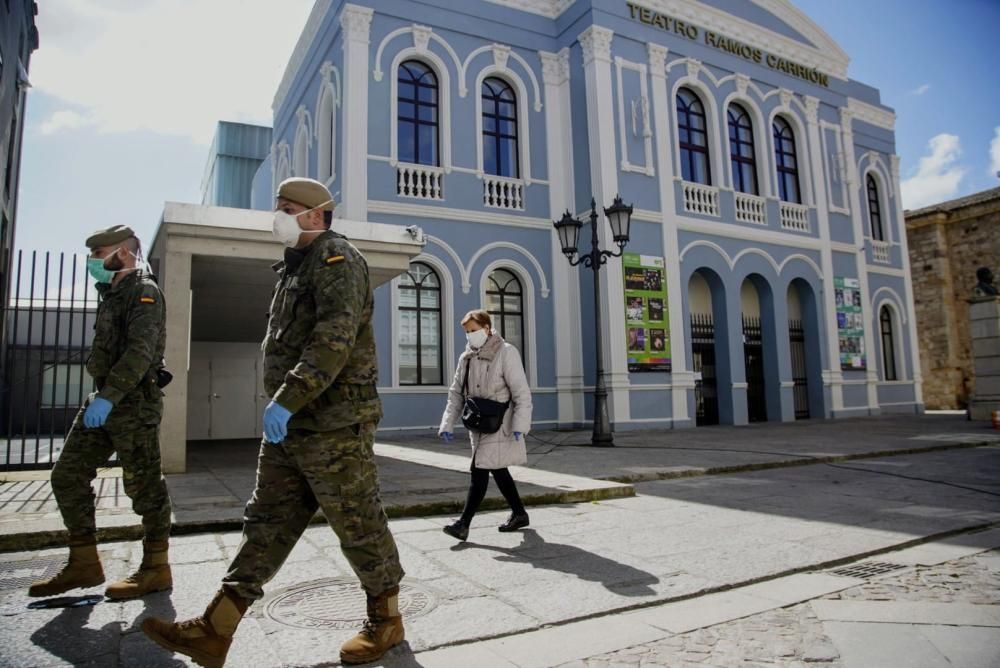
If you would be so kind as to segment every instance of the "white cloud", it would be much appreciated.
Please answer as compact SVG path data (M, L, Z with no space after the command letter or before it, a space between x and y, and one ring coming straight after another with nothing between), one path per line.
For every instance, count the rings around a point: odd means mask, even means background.
M36 89L58 97L82 111L75 120L64 114L51 128L58 130L82 119L91 120L101 132L126 132L141 130L188 137L207 145L219 119L271 124L270 103L312 4L312 0L212 0L120 0L49 0L41 6L38 22L44 43L32 58L32 82Z
M46 135L52 135L64 130L71 130L80 128L93 122L75 111L67 110L61 110L55 112L46 120L41 124L40 129L41 134Z
M913 175L901 182L901 192L904 208L914 209L943 201L953 197L958 190L960 183L966 172L965 168L955 163L961 153L959 136L945 133L934 136L928 143L929 155L922 156Z
M928 92L932 85L925 83L908 92L912 95L920 96Z
M990 175L993 176L997 175L1000 170L1000 126L995 127L995 134L990 144Z

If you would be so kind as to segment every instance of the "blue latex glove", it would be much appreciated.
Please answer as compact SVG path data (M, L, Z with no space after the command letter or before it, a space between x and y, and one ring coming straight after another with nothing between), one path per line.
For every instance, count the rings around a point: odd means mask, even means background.
M451 432L442 432L441 434L441 438L443 439L445 443L451 443L453 440L453 433Z
M263 416L263 429L265 437L268 442L276 444L281 442L287 437L287 425L292 413L282 406L272 400L265 409Z
M112 402L100 397L95 397L89 405L84 414L83 421L86 428L96 428L103 427L113 407Z
M521 432L514 431L513 433L515 440L515 441L519 441L521 437Z

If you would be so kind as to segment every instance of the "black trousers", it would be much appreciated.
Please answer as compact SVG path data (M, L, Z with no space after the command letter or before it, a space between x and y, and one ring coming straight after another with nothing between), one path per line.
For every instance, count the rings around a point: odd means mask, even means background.
M525 510L512 476L507 468L495 469L483 469L473 466L471 468L471 482L465 506L460 521L466 525L470 524L486 494L491 472L498 487L514 514L524 514Z

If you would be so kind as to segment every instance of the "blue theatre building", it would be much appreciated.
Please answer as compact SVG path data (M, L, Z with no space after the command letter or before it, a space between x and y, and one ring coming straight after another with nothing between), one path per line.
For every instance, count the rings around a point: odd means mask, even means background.
M912 291L901 209L893 111L880 103L878 90L847 78L848 55L788 0L427 0L317 0L275 96L272 151L254 178L253 208L270 209L276 183L292 174L320 179L339 195L338 217L422 228L427 244L406 273L377 290L377 333L386 431L436 427L464 340L459 320L466 310L486 306L506 339L520 348L534 395L535 428L584 425L590 420L595 368L593 272L569 266L551 222L567 211L586 217L592 196L601 210L618 194L634 207L627 258L613 260L599 273L609 408L614 428L683 427L923 411ZM602 240L613 248L607 223L600 220Z

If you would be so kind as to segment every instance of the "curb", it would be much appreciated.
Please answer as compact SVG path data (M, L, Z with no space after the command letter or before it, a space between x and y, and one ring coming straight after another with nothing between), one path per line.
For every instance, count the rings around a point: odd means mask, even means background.
M632 497L636 495L633 485L624 483L619 486L525 494L521 499L526 506L539 506L572 503L581 503ZM0 535L0 553L44 549L65 546L68 534L64 529ZM411 518L450 514L461 512L465 502L460 500L448 500L405 505L393 504L383 505L389 519ZM175 536L228 531L242 530L242 519L221 519L219 520L189 521L173 524L170 534ZM143 536L143 529L140 523L127 525L97 528L97 543L141 540ZM496 510L508 507L504 499L490 496L482 501L481 510ZM309 524L326 524L326 518L318 511Z
M964 443L939 444L931 446L877 451L845 455L816 456L798 455L793 459L704 468L691 467L691 469L600 477L596 479L629 484L696 477L748 472L822 464L829 464L868 459L929 453L961 449L968 449L1000 445L1000 440L986 440Z

